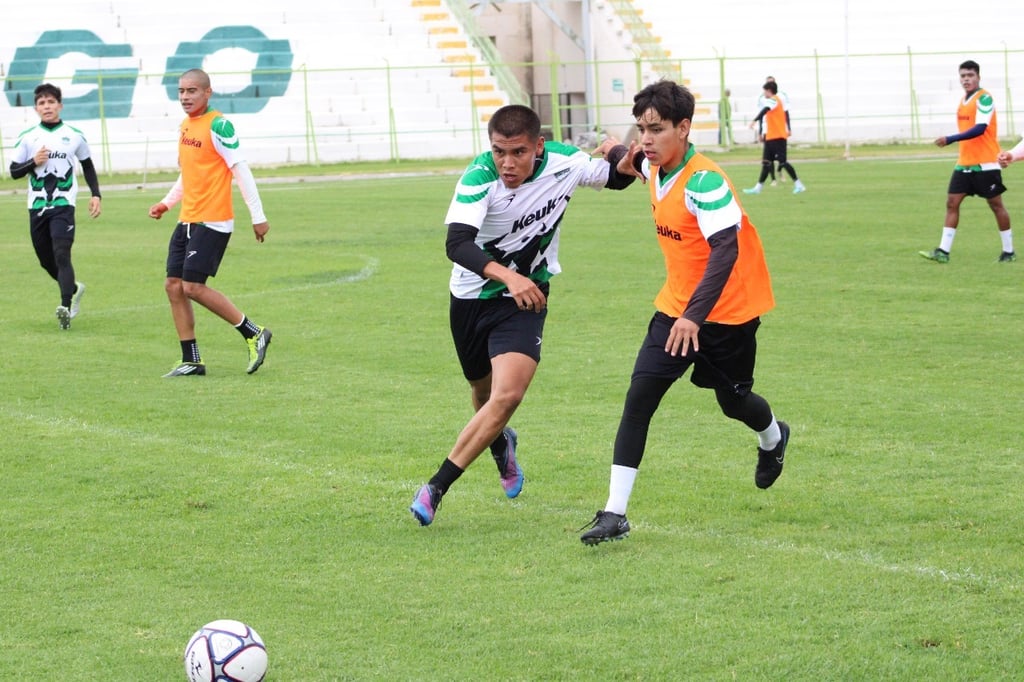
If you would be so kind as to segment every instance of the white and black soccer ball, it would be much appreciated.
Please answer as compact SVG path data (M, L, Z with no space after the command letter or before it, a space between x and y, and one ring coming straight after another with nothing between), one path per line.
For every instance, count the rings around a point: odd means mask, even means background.
M190 639L184 653L184 666L188 682L261 682L266 675L268 664L266 647L261 637L251 628L244 623L235 620L223 619L208 623L198 630Z

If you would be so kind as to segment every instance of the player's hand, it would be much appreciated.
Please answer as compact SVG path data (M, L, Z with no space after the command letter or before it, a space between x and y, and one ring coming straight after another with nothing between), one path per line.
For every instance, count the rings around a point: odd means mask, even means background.
M265 221L264 222L255 224L253 225L253 229L255 236L256 240L261 243L264 241L265 237L268 232L270 228L269 222Z
M154 205L150 207L149 212L149 217L159 220L162 216L165 213L169 210L167 206L161 202Z
M38 150L33 157L33 161L36 166L40 166L45 164L49 158L50 150L44 146Z
M947 145L946 138L947 137L943 136L938 138L933 142L936 146L941 148L946 146Z
M608 152L614 147L620 143L617 139L612 136L608 136L590 155L595 156L606 157Z
M101 197L91 196L89 203L89 215L94 219L98 217L101 213Z
M997 160L1001 168L1005 168L1009 166L1013 161L1013 157L1011 153L1007 151L1001 151L998 156Z
M694 322L683 317L679 317L671 328L665 349L667 353L673 356L687 356L692 346L693 353L699 351L699 346L698 337L700 326Z
M626 154L620 160L616 167L616 171L621 175L627 175L637 177L645 184L647 180L637 168L637 156L642 154L642 148L640 144L635 141L631 141Z
M509 290L519 309L525 311L540 312L546 308L546 297L533 280L514 272L505 283Z

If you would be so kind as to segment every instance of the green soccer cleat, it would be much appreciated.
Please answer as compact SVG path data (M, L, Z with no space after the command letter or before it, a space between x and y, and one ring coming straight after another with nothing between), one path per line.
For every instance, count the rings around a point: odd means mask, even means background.
M950 259L950 253L938 248L937 248L932 251L919 251L919 255L929 260L940 263L948 263Z
M1016 262L1016 257L1015 252L1002 252L999 257L997 262L1003 263L1010 262Z
M249 352L249 363L246 372L252 374L256 372L264 362L266 356L267 350L272 338L272 332L268 329L264 327L260 327L257 335L246 340Z

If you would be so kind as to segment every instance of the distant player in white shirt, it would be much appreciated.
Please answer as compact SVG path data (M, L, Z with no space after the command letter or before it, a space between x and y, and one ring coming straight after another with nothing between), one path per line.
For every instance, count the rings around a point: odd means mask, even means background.
M565 144L543 141L539 116L529 107L511 104L496 111L487 125L492 149L476 158L461 175L445 221L448 227L446 252L453 265L450 281L450 325L462 371L470 386L475 413L434 476L418 490L409 509L422 526L429 525L450 486L482 452L490 447L506 497L515 498L522 489L524 475L516 457L517 433L506 425L525 394L539 363L549 292L549 280L561 270L558 258L559 228L571 196L578 187L624 189L636 178L619 174L614 167L628 150L609 137L592 155Z
M71 320L78 314L85 285L76 281L71 255L75 234L75 207L78 190L75 164L77 159L90 190L89 215L95 219L101 212L101 197L97 175L91 159L90 149L82 132L61 120L62 94L59 87L44 82L34 90L35 108L40 118L39 124L21 133L15 146L10 172L13 178L28 177L28 205L31 240L41 266L59 284L61 304L55 309L60 329L69 330Z

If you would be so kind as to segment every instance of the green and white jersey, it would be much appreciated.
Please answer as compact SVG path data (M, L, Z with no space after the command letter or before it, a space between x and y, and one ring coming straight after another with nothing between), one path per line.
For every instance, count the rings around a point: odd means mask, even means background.
M573 192L580 184L601 190L609 179L610 166L603 158L593 157L575 147L555 142L546 142L544 155L533 175L519 187L511 190L505 186L489 152L479 155L464 171L458 183L445 220L445 224L460 223L479 228L475 243L497 262L540 283L547 281L561 270L558 260L559 226ZM455 297L464 299L495 298L508 294L505 284L484 278L455 263L450 278L450 291Z
M75 173L77 160L87 159L91 157L89 146L82 132L66 123L62 122L52 129L39 124L21 133L16 143L12 161L16 164L22 164L32 159L38 150L45 147L49 150L49 159L45 164L37 166L28 176L29 189L27 202L29 209L39 209L58 206L75 206L78 187Z

